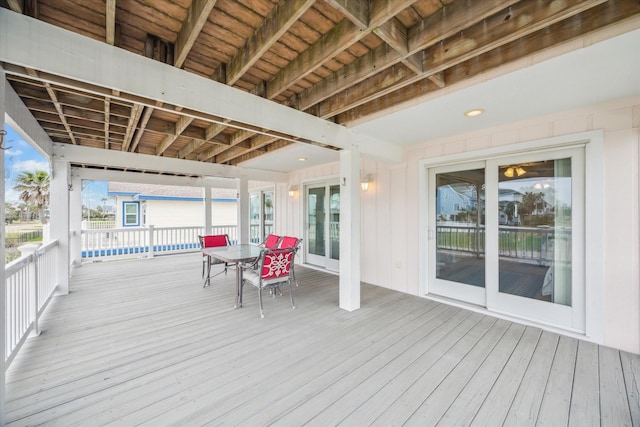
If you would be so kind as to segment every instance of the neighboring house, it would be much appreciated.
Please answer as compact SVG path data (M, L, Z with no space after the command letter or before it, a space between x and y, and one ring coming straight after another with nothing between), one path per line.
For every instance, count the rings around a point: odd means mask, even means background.
M203 215L203 192L201 188L145 184L109 182L108 187L108 195L115 198L116 227L135 227L152 225L158 227L183 226L203 226L205 222ZM212 189L211 205L212 209L212 225L237 225L237 202L236 191L232 189Z

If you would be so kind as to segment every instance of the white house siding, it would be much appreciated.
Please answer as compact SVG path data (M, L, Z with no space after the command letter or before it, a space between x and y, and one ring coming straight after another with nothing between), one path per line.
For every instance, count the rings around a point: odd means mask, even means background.
M373 174L373 181L368 191L362 193L362 281L415 295L420 295L419 258L419 199L425 195L419 193L419 169L421 160L501 146L601 129L604 133L604 187L605 199L601 202L604 213L604 278L602 300L602 344L640 354L640 236L639 193L640 97L636 97L538 118L457 136L425 142L406 149L403 165L390 165L365 159L362 163L363 172ZM292 173L289 182L278 187L277 197L288 197L286 190L290 185L298 185L301 191L305 182L339 177L339 164L333 164ZM285 212L279 211L276 228L282 233L302 234L304 221L302 190ZM587 314L596 312L588 307Z
M199 226L204 226L204 208L201 201L167 200L145 200L147 210L146 221L146 225L152 225L156 227ZM233 202L216 202L215 200L212 204L212 225L237 225L237 203ZM123 207L123 201L133 201L132 197L119 196L116 200L116 227L122 227L123 222L122 217Z
M199 201L159 200L146 200L147 208L147 224L159 227L182 226L204 226L204 210L203 203ZM236 203L232 202L212 202L212 225L237 225L237 220Z

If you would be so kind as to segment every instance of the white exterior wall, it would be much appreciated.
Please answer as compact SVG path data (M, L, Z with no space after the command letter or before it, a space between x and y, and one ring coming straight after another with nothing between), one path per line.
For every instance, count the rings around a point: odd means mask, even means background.
M146 219L146 224L156 227L199 226L204 226L204 208L201 201L160 200L145 200L147 212ZM211 203L212 209L212 225L237 225L237 203L233 202L214 202ZM121 228L123 223L122 214L123 212L122 201L133 201L133 197L127 197L119 196L116 200L116 227Z
M405 149L403 164L394 166L365 159L362 164L363 173L372 174L373 180L368 191L362 193L362 255L361 281L416 295L420 295L419 258L419 199L426 196L419 192L419 161L459 153L470 153L479 150L595 130L604 130L604 199L601 204L604 211L604 278L602 299L603 321L602 330L603 344L640 354L640 216L639 212L640 164L640 98L635 97L605 104L442 139L425 142ZM300 191L286 208L277 210L278 231L303 235L303 185L310 180L339 177L339 164L335 163L290 174L289 183L278 185L277 198L289 197L286 191L289 185L299 185Z
M157 227L188 226L203 226L205 213L202 202L198 201L156 200L146 200L147 212L147 224ZM212 202L212 225L237 225L237 204L232 202Z

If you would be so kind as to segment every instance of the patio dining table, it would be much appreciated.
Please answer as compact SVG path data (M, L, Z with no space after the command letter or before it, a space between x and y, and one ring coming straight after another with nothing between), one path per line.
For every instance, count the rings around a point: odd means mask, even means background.
M256 260L260 254L262 247L251 244L238 244L229 246L203 248L202 251L204 255L215 258L226 263L236 265L236 293L235 308L241 307L240 299L240 295L242 280L242 269L239 264L242 263L250 263ZM207 276L206 280L210 282L210 275L211 263L208 262Z

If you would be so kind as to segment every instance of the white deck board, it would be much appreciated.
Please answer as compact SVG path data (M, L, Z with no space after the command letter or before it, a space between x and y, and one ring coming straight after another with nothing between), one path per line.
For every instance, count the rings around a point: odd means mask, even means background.
M338 308L338 276L300 267L296 272L301 287L294 288L297 309L291 309L286 289L280 297L265 296L265 319L260 319L255 289L245 289L245 308L234 309L234 272L216 277L209 288L202 288L200 256L196 254L84 265L73 272L70 295L55 298L42 319L42 336L30 338L7 373L7 416L10 426L237 425L321 426L336 425L591 425L637 425L640 417L639 385L640 357L397 292L363 284L360 310L349 312Z

